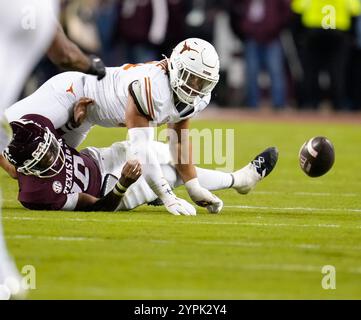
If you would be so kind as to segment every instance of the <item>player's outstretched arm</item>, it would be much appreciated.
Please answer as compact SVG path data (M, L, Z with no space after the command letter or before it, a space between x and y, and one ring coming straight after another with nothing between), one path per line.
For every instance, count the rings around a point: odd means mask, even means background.
M99 81L106 76L106 69L104 64L101 59L93 55L88 56L82 52L78 46L68 39L63 30L63 29L59 23L58 25L54 39L49 49L48 50L47 55L52 62L65 70L69 70L78 71L97 76Z
M196 211L194 207L186 201L177 197L173 192L171 187L164 177L159 162L153 149L154 133L154 128L150 127L149 120L146 116L142 115L138 110L133 97L129 93L126 114L126 123L128 131L132 156L140 161L142 166L143 175L146 181L155 194L162 200L167 210L174 215L196 215Z
M223 206L222 200L200 185L197 177L196 168L193 163L192 150L192 146L189 135L190 120L188 119L177 123L168 125L169 128L175 132L169 137L176 137L176 139L170 139L170 150L175 163L175 168L182 179L187 190L192 200L198 205L202 207L206 207L210 213L218 213L222 210Z
M122 172L121 177L116 185L110 193L103 197L104 198L99 199L87 194L83 193L79 194L79 197L77 205L75 209L77 211L111 211L111 212L116 210L126 191L130 186L138 180L142 173L141 166L139 162L135 160L127 162L123 168Z

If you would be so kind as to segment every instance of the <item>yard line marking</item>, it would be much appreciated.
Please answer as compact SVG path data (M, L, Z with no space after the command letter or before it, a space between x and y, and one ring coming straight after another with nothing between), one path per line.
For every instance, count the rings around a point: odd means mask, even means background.
M319 250L339 250L343 251L350 250L359 251L361 250L361 246L336 245L307 243L291 244L280 244L282 243L271 244L267 241L268 242L258 242L236 241L232 240L228 241L220 240L200 240L191 242L196 243L199 245L214 245L242 247L257 248L283 248L296 249Z
M231 241L208 240L207 240L200 240L196 241L192 242L201 245L210 245L233 246L248 247L271 248L288 248L293 249L297 248L302 249L319 249L322 247L318 244L303 244L305 243L297 244L270 244L266 242L259 242L235 241L231 240ZM360 246L354 249L359 251ZM324 248L330 249L330 245Z
M283 211L294 211L298 210L305 211L327 211L338 212L342 211L346 212L361 213L361 209L355 208L357 209L345 208L322 208L302 207L277 207L259 206L255 206L235 205L232 205L223 207L227 208L250 209L264 210Z
M9 235L5 237L8 239L16 239L16 240L20 239L24 239L31 240L31 239L40 240L61 241L94 241L105 240L102 238L96 238L76 237L56 236L42 236L24 235Z
M294 195L303 196L326 196L335 197L339 196L344 197L359 197L360 195L356 193L336 193L318 192L295 192Z
M207 221L185 220L175 220L180 218L178 217L173 221L180 224L207 225L232 225L249 226L272 227L280 227L303 228L333 228L356 229L361 229L361 225L349 225L327 224L301 224L271 223L249 222L241 222ZM137 219L121 219L117 220L111 219L112 220L97 219L75 218L68 218L64 217L63 219L50 218L36 217L24 217L8 216L3 218L3 220L36 221L47 221L70 222L85 222L108 223L131 223L135 222L140 223L149 223L149 220ZM156 220L158 221L152 221L153 223L165 225L169 224L169 220L165 221Z
M305 196L310 196L329 197L338 197L336 196L345 197L359 197L360 195L361 194L353 193L339 193L319 192L291 192L271 191L252 191L251 195L252 194L267 195L286 195Z
M223 290L217 290L217 292L211 292L206 288L192 288L186 289L166 287L158 288L130 287L128 286L120 291L118 288L104 288L104 286L99 287L93 286L83 286L80 288L73 288L72 291L75 291L83 296L89 294L94 297L101 297L109 299L109 297L115 296L119 299L169 299L169 298L176 299L184 298L182 299L188 299L193 296L201 296L207 299L226 299L224 298L233 299L251 299L253 300L267 297L275 299L284 299L283 295L263 293L262 294L256 293L244 293L234 292L230 293ZM48 289L44 286L41 288ZM54 288L49 288L50 290Z
M250 271L273 271L280 272L278 271L295 272L313 272L321 273L322 266L313 265L291 264L234 264L227 264L207 263L204 265L198 263L196 264L192 262L182 263L177 263L166 261L158 261L154 263L157 267L170 268L177 266L183 268L193 268L197 265L197 268L213 268L234 269ZM336 272L341 273L361 274L361 268L350 268L344 269L338 268Z
M307 243L293 244L271 244L267 242L234 241L234 240L227 241L223 240L192 240L191 242L183 244L209 245L214 246L214 245L253 248L277 248L296 249L319 250L340 250L344 251L348 250L357 251L361 250L361 246L351 246L329 245L324 245ZM6 236L6 239L17 240L29 240L52 241L67 241L72 242L91 241L121 241L126 242L137 241L133 239L106 238L98 237L79 237L57 236L48 236L26 235L17 234L19 235L10 235ZM148 239L148 242L161 245L177 245L179 241L175 240L153 239ZM361 268L356 268L357 272L361 273Z

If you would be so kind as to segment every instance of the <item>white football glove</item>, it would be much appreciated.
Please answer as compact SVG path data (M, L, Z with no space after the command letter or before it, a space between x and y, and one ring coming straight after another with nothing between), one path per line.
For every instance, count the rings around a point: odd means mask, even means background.
M168 198L164 204L167 210L174 215L180 215L195 216L196 214L196 210L191 204L184 200L176 197L172 197L174 198Z
M169 212L174 215L179 215L196 216L196 209L191 204L184 200L177 197L173 192L168 182L163 178L158 185L152 185L152 189L161 200L163 201L164 205Z
M208 190L202 187L199 183L198 179L196 178L195 178L185 183L185 186L192 200L198 205L207 209L209 213L218 213L222 210L223 206L223 201L213 194Z

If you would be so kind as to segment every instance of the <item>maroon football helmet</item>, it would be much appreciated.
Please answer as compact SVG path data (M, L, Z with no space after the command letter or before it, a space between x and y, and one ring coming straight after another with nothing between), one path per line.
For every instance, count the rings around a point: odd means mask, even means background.
M46 127L44 128L39 124L31 120L22 119L10 123L13 131L13 136L10 143L4 152L5 158L16 167L18 172L27 175L33 175L42 178L48 178L56 176L63 169L65 161L65 157L60 143L52 132Z

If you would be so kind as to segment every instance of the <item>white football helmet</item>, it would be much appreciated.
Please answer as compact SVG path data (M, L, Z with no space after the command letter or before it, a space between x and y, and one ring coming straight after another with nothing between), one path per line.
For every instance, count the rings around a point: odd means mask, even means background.
M170 79L170 84L180 101L188 105L194 105L195 99L198 97L202 98L210 94L218 82L219 80L219 57L213 45L206 41L198 38L189 38L178 44L174 49L169 59L167 59Z

